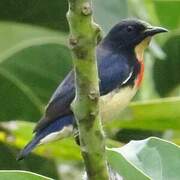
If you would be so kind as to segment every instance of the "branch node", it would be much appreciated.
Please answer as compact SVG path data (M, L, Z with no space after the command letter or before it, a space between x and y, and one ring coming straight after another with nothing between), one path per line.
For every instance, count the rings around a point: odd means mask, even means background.
M93 26L95 30L94 33L95 31L96 39L96 45L100 44L99 43L103 38L103 33L101 32L103 32L100 26L94 22L93 25Z
M84 4L83 2L82 9L82 14L86 16L93 14L92 13L92 8L89 2L85 2Z
M98 95L97 91L93 90L91 90L88 96L91 100L97 100L99 97L99 93Z
M71 107L75 117L79 134L80 145L82 154L85 164L87 175L89 180L108 180L108 173L105 150L105 145L103 137L103 131L101 126L101 122L99 110L99 88L97 67L96 56L96 45L99 41L100 34L101 28L93 21L92 12L92 0L69 0L69 10L67 14L67 18L69 23L70 31L71 34L69 40L69 44L72 52L73 58L75 78L76 91L76 95Z
M78 39L74 37L70 37L69 40L69 44L72 49L76 46L77 46L78 42Z
M98 114L96 113L98 112L94 111L89 114L93 117L94 117L94 116Z

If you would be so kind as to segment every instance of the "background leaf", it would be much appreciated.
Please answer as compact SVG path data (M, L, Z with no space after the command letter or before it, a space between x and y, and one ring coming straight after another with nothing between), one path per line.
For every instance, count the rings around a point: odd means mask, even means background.
M179 112L180 102L180 98L169 98L165 99L164 97L164 99L145 102L139 102L133 103L128 107L124 113L120 115L120 117L113 121L107 123L107 128L118 128L116 129L123 128L129 128L155 130L160 130L162 131L168 129L172 129L179 130L180 126L180 116Z
M116 0L107 1L101 0L96 0L98 1L93 1L94 14L95 20L102 28L105 33L105 34L110 30L113 25L117 23L122 19L127 17L128 12L127 1L125 0L120 0L122 1ZM109 12L109 14L107 17L107 12Z
M44 104L46 104L51 95L53 90L58 86L58 82L63 78L70 68L71 61L71 57L69 51L65 45L65 37L63 34L51 31L48 31L41 28L36 28L29 26L24 26L16 24L2 23L0 27L4 27L0 30L4 32L8 29L11 29L8 31L13 31L13 36L9 37L9 43L1 48L0 49L1 54L0 57L0 80L3 85L1 88L1 92L0 101L1 107L0 120L24 119L25 120L37 121L43 111ZM4 39L4 34L3 32L0 36L1 41L6 43L8 39Z
M154 66L154 70L153 72L155 83L156 88L158 92L161 96L176 96L180 95L180 91L176 90L178 87L180 83L180 78L179 74L180 66L180 60L179 62L180 56L180 50L179 52L180 46L180 33L176 33L169 37L169 39L164 43L163 48L164 52L167 54L164 60L162 61L158 59L156 59ZM166 82L171 82L169 83Z
M116 171L124 178L129 180L138 179L150 179L146 177L149 177L153 180L168 180L172 179L174 180L178 180L180 176L179 168L180 164L179 160L180 156L180 148L174 144L168 142L157 138L152 137L147 139L139 141L132 141L121 148L117 148L107 149L107 154L109 162L112 168ZM126 158L126 163L125 161Z
M179 1L175 0L153 0L154 6L158 17L161 24L171 29L176 29L178 26L180 29L180 16L178 12L179 7L180 3Z
M83 169L79 147L77 146L72 138L39 147L27 159L20 163L15 162L16 153L32 138L32 130L35 124L27 121L37 121L43 113L44 108L53 92L64 77L71 68L71 57L67 45L68 26L66 16L68 5L66 0L55 0L51 2L47 0L33 0L29 1L23 0L1 0L0 7L0 105L0 150L0 169L23 169L39 173L55 179L78 180L82 177ZM174 0L120 0L107 1L102 0L93 1L94 9L94 18L102 27L106 34L113 25L122 19L128 17L136 17L149 22L153 25L163 26L170 30L170 32L156 37L151 45L150 51L146 51L145 60L145 75L144 82L139 93L133 100L138 102L134 103L118 117L104 125L107 136L113 138L108 141L108 146L113 147L118 147L132 139L142 139L154 135L180 144L180 117L178 109L179 105L180 86L179 75L180 71L179 64L179 37L180 20L179 11L180 1ZM163 99L160 97L168 97L177 96L170 99ZM156 98L160 98L157 100L151 100ZM126 164L125 157L123 162ZM135 171L138 167L133 168ZM109 110L113 114L113 110Z
M16 159L17 154L19 151L15 146L1 142L0 145L0 169L3 170L20 170L20 169L38 173L46 176L49 177L56 179L58 178L58 172L56 168L56 163L55 161L51 159L51 160L41 156L33 155L31 153L30 158L29 158L24 161L18 162ZM4 180L3 176L1 174L1 170L0 173L0 179L2 179Z
M4 171L0 171L0 179L7 180L16 178L18 180L26 180L24 179L29 180L49 180L51 179L44 176L29 172L25 171L19 171L13 170L15 171L6 170Z
M3 21L12 21L16 22L25 23L42 26L63 31L63 32L68 30L68 26L65 15L67 11L68 5L67 1L65 0L60 0L62 1L57 0L53 0L53 3L49 3L49 0L33 0L29 1L23 0L20 1L16 0L1 0L0 7L0 19Z

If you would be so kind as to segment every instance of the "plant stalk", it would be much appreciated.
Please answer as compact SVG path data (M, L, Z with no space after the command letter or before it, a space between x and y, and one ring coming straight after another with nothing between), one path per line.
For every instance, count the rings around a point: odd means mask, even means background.
M78 128L81 152L83 157L86 169L88 180L108 180L108 171L105 153L105 142L101 122L99 110L99 84L95 50L101 34L101 31L98 25L93 21L92 12L92 4L91 0L68 0L69 4L69 9L67 14L67 18L69 23L70 31L70 36L69 41L72 52L74 68L76 89L76 96L72 104L72 109L74 113Z

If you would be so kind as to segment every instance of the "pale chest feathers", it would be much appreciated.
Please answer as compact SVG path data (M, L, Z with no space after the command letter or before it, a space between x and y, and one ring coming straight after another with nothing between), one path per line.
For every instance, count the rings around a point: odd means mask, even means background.
M39 145L47 143L52 141L56 141L57 140L62 139L71 135L73 131L73 126L71 125L67 126L65 126L62 130L54 132L46 136L42 139L40 141Z
M143 61L144 51L148 46L151 40L151 37L148 37L146 38L137 45L136 44L135 51L136 57L138 60L139 61Z
M103 121L114 119L119 116L119 115L123 109L127 106L136 93L138 88L136 87L126 86L128 87L122 87L124 88L117 89L108 94L101 97L100 100L100 108L101 114Z
M143 56L144 50L148 45L150 41L150 38L146 38L146 39L136 46L135 51L136 57L140 64L140 70L134 82L134 86L125 86L119 89L115 89L115 90L105 95L100 98L100 108L103 121L104 120L108 120L117 118L120 114L123 109L127 106L136 93L138 89L141 84L143 78L144 70Z

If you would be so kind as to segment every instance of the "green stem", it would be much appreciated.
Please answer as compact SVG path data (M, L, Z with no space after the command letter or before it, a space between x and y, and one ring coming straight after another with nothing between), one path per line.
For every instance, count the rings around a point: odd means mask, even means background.
M99 39L100 35L100 29L98 25L93 22L92 13L92 9L91 0L69 0L69 10L67 14L70 30L70 46L72 50L74 69L75 74L76 94L75 100L73 102L72 107L76 120L79 132L80 144L82 154L85 164L87 175L89 180L108 180L108 172L105 154L105 142L102 129L99 110L99 86L97 68L96 61L95 48Z

